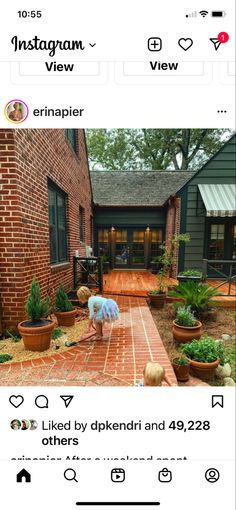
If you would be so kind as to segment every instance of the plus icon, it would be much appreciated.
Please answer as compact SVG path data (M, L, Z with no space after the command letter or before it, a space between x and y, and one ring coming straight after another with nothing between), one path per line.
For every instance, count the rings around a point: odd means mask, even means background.
M158 37L152 37L148 39L148 50L151 51L160 51L162 48L162 39Z

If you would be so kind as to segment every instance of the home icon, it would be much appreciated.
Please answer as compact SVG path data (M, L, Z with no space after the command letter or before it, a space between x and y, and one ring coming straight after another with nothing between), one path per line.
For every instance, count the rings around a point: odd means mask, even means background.
M30 473L29 473L24 469L23 469L17 474L16 479L17 483L22 483L22 481L24 481L28 483L32 482L31 481L31 477Z

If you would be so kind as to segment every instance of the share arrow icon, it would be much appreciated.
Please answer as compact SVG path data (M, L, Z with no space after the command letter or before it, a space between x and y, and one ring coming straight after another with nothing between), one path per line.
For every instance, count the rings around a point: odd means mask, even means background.
M220 42L218 38L210 38L210 40L214 45L216 52L222 43L221 42L221 40Z
M67 395L60 395L60 398L64 401L66 409L69 406L72 401L74 397L75 396Z

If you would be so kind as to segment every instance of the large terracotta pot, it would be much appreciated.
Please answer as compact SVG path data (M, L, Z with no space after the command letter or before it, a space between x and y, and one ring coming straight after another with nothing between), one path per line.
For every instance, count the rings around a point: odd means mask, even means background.
M156 295L149 293L149 297L150 305L158 309L159 309L163 308L166 301L166 297L167 297L166 293L160 294L156 294Z
M73 326L75 323L75 318L78 313L78 311L75 307L73 310L65 312L61 312L55 311L55 315L57 319L59 327L60 326Z
M175 358L172 363L172 365L178 381L183 382L187 382L189 379L190 364L182 365L177 364L179 363L175 363L175 360L177 360L177 358ZM189 360L187 361L189 362Z
M21 336L22 336L24 345L26 350L42 352L43 351L49 349L51 340L51 336L52 332L56 325L54 321L45 318L40 321L32 326L33 323L28 321L24 321L18 324L18 329Z
M173 327L172 331L173 335L173 339L178 343L186 343L191 341L194 339L200 339L200 338L202 334L202 324L200 321L196 321L196 325L192 327L187 327L181 326L176 323L176 319L173 322Z
M205 363L196 361L189 358L188 359L190 364L191 370L195 376L203 380L210 380L214 377L215 371L220 362L220 358L210 363Z

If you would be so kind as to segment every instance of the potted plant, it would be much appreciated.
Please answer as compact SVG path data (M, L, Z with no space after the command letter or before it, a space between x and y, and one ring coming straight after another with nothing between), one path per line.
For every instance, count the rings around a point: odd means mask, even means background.
M50 301L49 296L42 300L41 297L40 287L35 277L34 277L31 285L30 292L27 299L25 308L26 310L27 319L29 319L18 324L18 329L23 339L23 342L26 350L35 351L42 351L47 350L50 346L51 334L55 326L55 322L48 318Z
M173 359L172 364L172 365L178 381L183 382L187 382L189 379L190 363L188 359L185 356L181 355L182 356Z
M164 307L166 300L167 293L166 292L166 288L164 280L164 274L161 270L157 276L157 280L158 284L157 288L152 291L150 291L148 295L149 297L149 301L151 305L152 306L159 309Z
M59 288L56 293L55 300L55 312L54 312L58 322L59 327L60 326L73 326L75 323L75 318L78 312L79 311L75 308L74 308L68 297L67 293L66 293L63 285L61 284Z
M154 256L150 263L150 267L153 274L157 274L158 270L160 267L159 256L156 256L155 258Z
M216 303L213 300L214 297L222 295L218 290L205 283L197 283L193 281L180 282L179 285L175 286L175 290L170 291L169 295L175 298L179 305L190 306L192 311L199 317L208 310L214 305L215 307ZM178 303L178 298L180 300Z
M177 309L176 318L173 322L173 327L172 331L174 340L179 343L184 343L189 342L194 339L200 339L202 332L202 323L198 320L195 319L194 315L191 311L190 305L187 307L180 307Z
M189 359L191 369L194 375L195 375L201 379L209 380L213 378L216 369L219 364L224 364L225 360L225 348L221 341L216 341L213 337L206 336L198 340L194 339L191 343L183 344L180 347L181 352Z
M200 282L202 279L202 272L197 270L191 269L187 269L179 273L177 277L178 281L182 282L191 281Z
M102 266L103 270L103 273L106 274L109 272L110 265L108 257L106 254L103 254L101 257Z
M170 246L167 247L166 242L164 242L160 245L161 255L157 257L156 258L160 264L166 276L171 276L172 268L172 266L175 261L176 253L179 247L181 242L182 242L186 243L190 241L190 235L187 233L183 233L179 234L175 234L172 239L170 243Z

